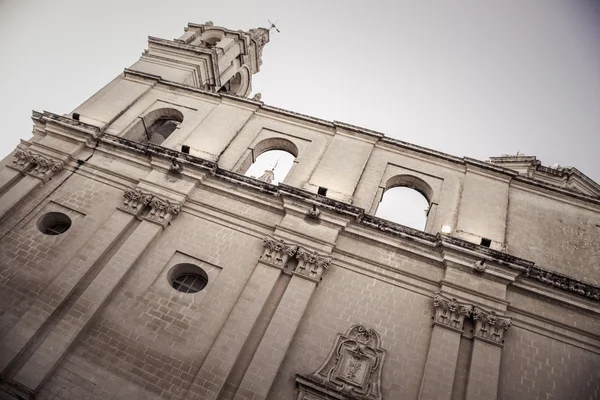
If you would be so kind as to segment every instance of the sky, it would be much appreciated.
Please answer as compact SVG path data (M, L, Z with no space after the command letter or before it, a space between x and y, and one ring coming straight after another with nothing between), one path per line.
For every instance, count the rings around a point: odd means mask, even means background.
M21 140L31 136L31 109L67 114L137 60L147 45L147 35L169 39L179 37L188 22L214 21L215 25L239 30L268 25L267 20L276 21L281 33L274 33L264 51L261 71L254 78L253 87L267 104L329 120L340 121L372 129L401 140L456 155L486 160L489 156L519 153L536 156L546 165L572 165L600 183L600 0L538 0L300 1L255 1L57 0L0 0L0 116L3 122L0 155L9 154Z

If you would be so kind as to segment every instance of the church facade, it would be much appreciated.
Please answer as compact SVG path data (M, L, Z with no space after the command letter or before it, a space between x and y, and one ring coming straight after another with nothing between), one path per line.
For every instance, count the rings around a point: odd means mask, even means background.
M21 142L0 166L0 399L171 399L298 400L353 399L369 400L424 399L598 399L600 392L600 186L574 167L545 167L534 156L503 156L484 161L457 157L389 138L378 132L335 121L326 121L267 105L252 93L252 76L260 70L263 49L269 40L269 29L232 30L209 23L188 25L180 39L168 40L151 37L142 58L70 114L33 112L33 138ZM421 192L429 204L425 229L417 230L374 216L385 191L404 186ZM294 164L282 183L274 186L268 173L259 179L243 175L260 154L279 149L294 156Z

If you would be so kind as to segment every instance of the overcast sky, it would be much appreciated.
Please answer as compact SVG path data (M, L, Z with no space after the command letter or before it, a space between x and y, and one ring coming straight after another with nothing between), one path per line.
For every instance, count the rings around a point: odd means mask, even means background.
M331 120L337 120L377 130L389 136L459 156L479 158L519 152L537 156L545 164L573 165L600 182L600 2L589 0L548 0L332 1L164 1L0 0L0 115L2 122L0 154L7 154L22 140L31 136L31 109L68 113L138 59L149 35L170 39L180 36L186 23L212 20L217 25L235 29L247 29L279 20L280 34L274 34L264 51L262 71L255 77L254 86L267 104Z

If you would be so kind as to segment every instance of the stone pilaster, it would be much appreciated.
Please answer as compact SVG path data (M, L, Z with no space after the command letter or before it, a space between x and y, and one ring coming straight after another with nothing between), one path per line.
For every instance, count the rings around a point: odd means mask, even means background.
M260 400L266 398L302 317L319 281L331 262L331 258L299 247L297 253L298 263L291 280L268 327L236 393L234 400Z
M438 293L434 298L434 318L432 335L419 397L420 400L431 399L442 400L451 398L452 389L456 367L461 336L463 332L464 319L472 313L473 307L467 304L459 303L456 299L450 298Z
M126 189L123 204L106 221L82 247L53 281L42 292L14 326L0 339L0 372L4 373L9 364L17 357L40 331L50 317L71 295L79 282L107 251L111 248L142 210L144 199L148 201L152 196L135 189Z
M233 310L206 358L191 387L187 394L186 399L199 399L208 400L217 399L222 390L227 378L231 372L254 325L288 259L296 254L297 246L267 235L263 240L264 249L257 265Z
M511 320L503 317L497 316L494 311L486 311L476 306L473 311L473 318L475 323L474 342L468 379L466 398L468 400L495 400L497 396L500 368L501 354L504 335L511 325Z
M0 218L3 216L28 194L37 187L43 183L47 182L53 175L61 171L64 167L63 163L34 152L27 150L17 149L13 156L13 160L12 164L7 165L0 175L0 189L5 189L13 183L15 184L0 196ZM25 175L22 179L18 180L20 175Z
M153 240L161 233L165 225L180 211L181 205L159 198L161 204L167 204L166 208L151 202L158 196L142 197L142 202L150 207L149 213L135 229L102 269L74 302L73 306L62 316L45 336L35 351L11 379L17 385L27 388L33 392L38 389L65 355L68 348L87 326L131 269L137 262ZM133 207L130 201L128 205L124 203L123 208Z

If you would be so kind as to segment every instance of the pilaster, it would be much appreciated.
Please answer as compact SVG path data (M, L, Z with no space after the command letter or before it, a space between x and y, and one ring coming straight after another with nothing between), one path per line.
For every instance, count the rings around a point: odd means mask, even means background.
M151 243L168 224L170 220L180 212L181 204L164 199L135 190L127 190L123 205L119 209L134 216L138 215L138 211L148 207L148 213L116 252L82 292L80 296L73 300L73 305L50 327L36 349L31 355L8 381L14 385L27 388L31 393L35 393L64 357L69 347L92 321L94 317Z
M433 327L432 335L419 397L420 400L431 399L442 400L451 398L452 389L456 367L461 336L463 332L464 319L471 314L473 306L460 302L439 293L435 295L433 304L434 308Z
M264 250L257 265L232 312L211 349L187 394L185 399L217 399L223 388L257 319L289 258L294 256L298 248L297 246L271 236L266 236L263 241Z
M106 221L102 226L82 247L59 274L44 290L36 299L11 330L7 332L0 342L0 372L6 373L7 368L40 331L51 316L72 294L75 288L86 274L98 263L100 259L115 243L141 212L145 202L149 202L152 196L137 189L125 189L123 203Z
M473 311L473 318L475 323L474 340L473 349L467 387L466 400L495 400L497 397L499 378L499 369L501 358L501 351L503 347L503 339L505 332L511 327L511 321L510 319L497 316L495 312L482 310L481 308L475 307Z
M291 280L267 329L236 393L234 400L257 400L266 398L299 324L318 283L331 262L331 258L299 246L296 256L298 263Z

